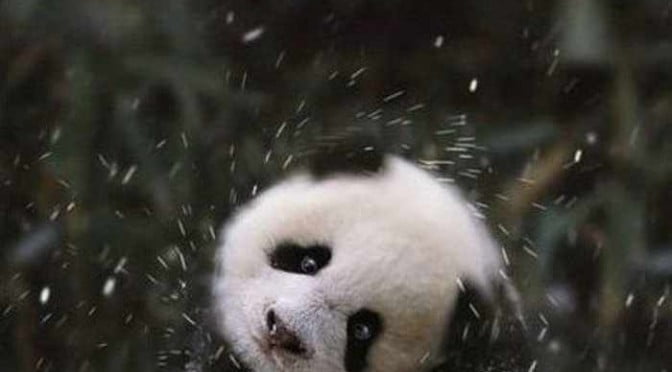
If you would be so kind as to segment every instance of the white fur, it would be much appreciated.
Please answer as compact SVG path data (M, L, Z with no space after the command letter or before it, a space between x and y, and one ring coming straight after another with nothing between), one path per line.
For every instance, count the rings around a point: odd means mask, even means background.
M378 311L383 317L384 331L374 343L367 358L370 371L416 371L430 366L438 353L439 341L447 326L448 315L458 293L457 278L463 278L487 291L489 281L496 273L500 265L499 255L482 225L471 213L457 190L440 184L429 174L398 157L386 156L384 172L372 176L342 175L318 181L303 173L295 175L264 192L246 207L225 227L217 259L219 268L215 281L215 304L221 330L241 358L256 371L343 371L347 316L363 307ZM289 240L301 244L324 243L332 248L332 261L315 276L297 275L273 269L269 266L268 255L277 243ZM308 346L311 359L293 359L264 353L253 338L261 338L265 328L264 316L270 306L297 331Z

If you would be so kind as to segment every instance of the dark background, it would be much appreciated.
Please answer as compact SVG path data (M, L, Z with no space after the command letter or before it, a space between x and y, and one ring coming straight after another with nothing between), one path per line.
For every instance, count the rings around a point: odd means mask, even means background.
M0 0L0 371L203 371L236 370L225 347L212 331L208 308L208 288L217 229L237 205L301 162L301 151L317 138L355 127L378 132L394 150L435 170L445 181L459 184L489 221L511 263L510 273L520 287L535 332L529 336L538 356L534 365L520 365L520 371L672 371L672 244L672 3L668 0L461 1L351 0L313 1L303 0Z

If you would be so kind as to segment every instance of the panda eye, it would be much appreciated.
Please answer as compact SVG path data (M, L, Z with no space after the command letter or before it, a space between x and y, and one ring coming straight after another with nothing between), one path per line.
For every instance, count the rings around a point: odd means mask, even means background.
M347 340L345 356L345 365L348 372L362 371L366 368L368 351L378 335L381 333L383 325L381 318L376 312L366 309L361 309L349 317L347 323Z
M315 273L319 270L319 268L318 264L315 259L307 255L305 256L304 256L301 262L301 271L305 274L311 275Z
M292 243L284 243L277 246L270 255L270 264L273 268L284 271L294 273L308 275L315 275L328 264L331 258L331 251L327 246L319 245L302 246Z
M353 327L353 337L356 339L360 341L366 341L372 337L373 335L371 328L367 324L363 323L356 323Z

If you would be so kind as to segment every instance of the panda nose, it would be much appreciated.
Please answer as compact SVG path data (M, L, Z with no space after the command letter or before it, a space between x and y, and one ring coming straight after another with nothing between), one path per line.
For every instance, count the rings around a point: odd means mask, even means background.
M277 315L274 310L270 309L266 315L266 324L268 332L267 338L270 346L273 348L279 348L289 353L299 356L304 356L307 351L300 339Z

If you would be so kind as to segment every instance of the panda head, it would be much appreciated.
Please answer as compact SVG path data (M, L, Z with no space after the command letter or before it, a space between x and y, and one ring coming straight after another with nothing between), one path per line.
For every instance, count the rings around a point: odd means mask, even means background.
M499 254L481 223L475 218L457 191L440 184L429 174L399 157L383 154L374 147L357 144L330 148L314 157L308 169L292 176L267 190L246 206L225 226L217 257L219 269L214 280L214 302L219 328L240 360L255 371L416 371L433 365L446 355L446 335L456 328L457 305L467 286L486 299L492 299L500 265ZM481 317L475 301L469 300L467 317Z

